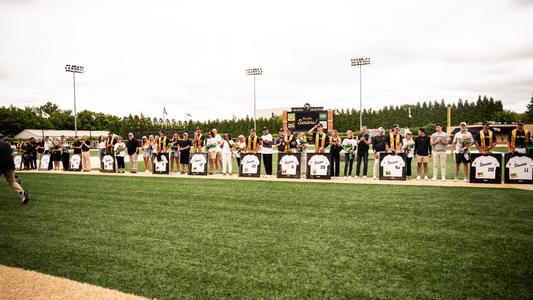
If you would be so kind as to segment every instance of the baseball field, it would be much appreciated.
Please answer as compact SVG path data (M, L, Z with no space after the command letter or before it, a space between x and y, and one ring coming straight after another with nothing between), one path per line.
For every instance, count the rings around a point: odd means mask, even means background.
M186 298L393 298L397 299L410 298L533 298L533 204L532 191L462 187L445 187L234 180L57 174L35 174L21 173L22 184L31 192L32 202L23 207L6 184L0 186L0 265L22 268L145 297L161 299Z

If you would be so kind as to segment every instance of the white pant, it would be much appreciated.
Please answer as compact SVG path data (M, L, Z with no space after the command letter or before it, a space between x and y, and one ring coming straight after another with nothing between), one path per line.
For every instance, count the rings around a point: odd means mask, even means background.
M440 162L441 172L441 177L444 178L446 177L446 152L442 151L444 152L434 152L432 153L433 171L433 178L437 178L438 176L438 172L439 164Z
M232 173L232 154L231 152L229 153L222 153L222 173L225 174L226 174L226 168L228 168L228 173Z

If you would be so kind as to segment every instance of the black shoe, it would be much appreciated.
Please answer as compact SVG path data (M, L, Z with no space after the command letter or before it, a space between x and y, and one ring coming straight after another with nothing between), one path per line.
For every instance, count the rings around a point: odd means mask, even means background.
M24 191L22 195L22 204L24 204L24 205L28 203L29 201L29 197L28 192Z

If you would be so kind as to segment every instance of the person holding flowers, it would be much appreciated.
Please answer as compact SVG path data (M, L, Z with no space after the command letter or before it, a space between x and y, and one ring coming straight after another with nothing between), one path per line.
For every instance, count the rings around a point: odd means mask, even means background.
M71 148L71 147L66 138L63 138L61 144L61 159L63 167L63 171L68 171L69 169L69 165L70 155L69 151Z
M406 174L407 180L410 180L412 175L411 166L412 160L414 156L415 144L415 142L413 138L412 133L409 129L405 132L405 136L402 141L402 151L405 153L406 157Z
M217 160L217 145L218 147L217 139L213 131L209 131L209 137L207 140L206 148L208 152L208 157L210 169L210 174L213 175L216 173L217 169L216 158Z
M118 135L117 140L117 142L114 146L114 151L117 163L117 173L125 173L125 161L126 149L126 145L123 141L122 137Z
M474 144L474 140L472 135L467 129L467 124L464 122L460 122L460 131L455 134L452 143L452 158L455 150L455 177L454 181L458 181L458 175L461 163L463 164L464 172L464 181L467 182L469 181L468 176L468 164L470 159L470 155L469 148Z
M308 144L305 132L301 131L298 133L297 142L297 148L299 153L300 151L301 155L301 165L300 163L301 168L301 172L305 177L306 172L307 158L307 152Z
M50 146L51 160L53 163L53 168L58 171L60 170L61 152L61 145L59 141L58 140L54 140Z
M344 163L344 178L346 179L351 176L354 159L354 154L357 148L357 141L354 137L353 132L352 130L348 130L346 133L347 137L342 141L342 147L344 151L345 156Z

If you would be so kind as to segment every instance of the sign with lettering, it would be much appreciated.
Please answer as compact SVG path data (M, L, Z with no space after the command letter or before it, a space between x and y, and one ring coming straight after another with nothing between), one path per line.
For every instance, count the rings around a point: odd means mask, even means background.
M486 154L474 153L470 153L470 183L501 183L501 177L502 157L501 153Z
M327 111L292 111L287 113L287 124L288 128L294 131L307 131L312 128L318 123L321 123L324 127L325 130L327 130L328 122L327 115Z
M405 154L403 153L397 154L382 152L380 152L379 157L379 180L406 180L406 171Z
M504 182L512 184L533 184L533 155L514 153L509 153L505 155L505 171Z

